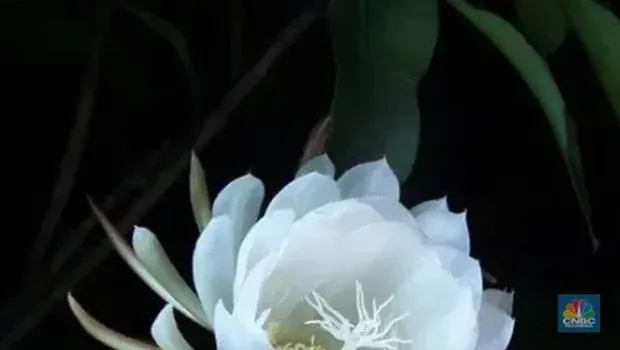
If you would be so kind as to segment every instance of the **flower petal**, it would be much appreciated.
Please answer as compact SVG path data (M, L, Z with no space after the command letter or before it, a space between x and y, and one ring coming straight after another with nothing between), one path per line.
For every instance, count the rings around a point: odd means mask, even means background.
M366 225L382 221L386 221L373 207L363 202L359 199L347 199L345 200L329 203L313 210L295 222L292 228L297 233L307 231L311 233L320 230L332 230L343 234Z
M514 320L509 313L512 308L512 295L498 290L491 289L484 291L482 305L479 314L479 335L476 350L502 350L507 349L514 329Z
M448 270L462 285L471 289L474 302L474 306L475 310L479 310L481 305L483 283L482 270L478 261L472 258L461 251L448 246L433 246L432 249L439 253L440 260L444 269Z
M228 215L232 221L234 232L234 239L235 255L242 241L250 227L256 222L264 196L264 185L260 180L250 174L231 181L218 195L213 204L213 216Z
M271 253L278 250L288 233L295 218L295 212L291 209L279 209L263 217L255 224L242 242L237 259L234 286L234 298L235 304L238 299L239 290L248 273L254 266L259 261Z
M257 263L253 269L249 273L240 290L239 297L235 302L233 314L239 321L242 324L249 329L255 327L260 327L264 326L257 321L258 306L263 284L267 278L272 272L279 257L276 252L267 256ZM264 322L265 318L262 314L261 321ZM271 310L263 310L263 312L269 313Z
M155 292L166 301L172 304L185 315L202 326L207 327L206 319L197 297L179 276L155 238L147 233L140 240L144 239L140 245L144 244L144 249L139 247L139 254L143 255L139 257L123 239L118 231L96 206L90 201L91 207L98 218L116 250L134 272ZM155 249L149 253L150 248Z
M420 261L424 265L417 267L411 277L398 289L395 309L398 315L408 311L409 315L403 322L400 337L412 341L410 349L449 350L457 349L470 350L475 347L477 338L476 323L478 314L473 303L472 291L456 281L452 275L439 266Z
M220 300L215 307L215 318L214 328L218 350L245 350L249 349L256 350L272 350L271 346L269 342L267 334L258 327L248 329L234 317L229 313L223 303Z
M410 210L412 215L417 216L427 211L431 211L442 210L442 211L449 210L447 203L447 197L443 197L438 199L425 201L417 205Z
M340 187L342 198L357 198L369 196L384 196L398 201L400 197L400 189L398 179L393 171L388 164L385 157L380 160L361 164L354 167L345 172L338 180L338 186Z
M159 241L151 231L145 228L136 226L133 233L132 240L133 250L138 258L155 279L161 283L167 290L170 295L182 305L185 306L190 313L189 317L193 320L194 314L201 321L205 321L205 316L202 310L200 302L196 295L180 275L168 257Z
M470 250L470 241L465 212L461 213L454 213L450 212L447 206L446 197L440 199L423 202L410 210L426 236L435 243L449 245L464 252L469 256Z
M208 324L212 326L214 321L214 309L218 300L222 300L225 305L232 308L232 288L234 268L234 245L233 224L230 217L225 215L214 217L201 234L196 243L193 255L192 270L194 283L207 320Z
M164 350L194 350L185 339L179 330L173 313L173 307L171 304L167 304L159 313L153 323L151 329L151 335L158 345Z
M76 300L68 292L67 299L72 312L78 320L82 327L93 337L108 347L118 350L158 350L159 348L153 344L148 343L128 337L109 328L99 322L86 312Z
M266 210L265 215L279 209L294 209L297 219L312 210L328 203L336 201L340 199L340 192L336 183L332 178L315 172L296 179L289 183L280 191L275 196L269 204Z
M190 199L194 217L198 227L199 232L203 231L211 217L211 209L207 185L204 171L197 156L192 151L190 166L189 186L190 188Z
M498 306L502 310L511 315L512 313L513 305L514 293L510 292L506 292L498 289L488 289L484 291L484 297L485 301Z
M271 315L274 320L286 319L289 324L290 317L300 303L305 303L304 297L313 290L328 298L348 289L349 293L344 295L344 300L331 306L337 307L352 300L354 281L359 278L370 296L384 295L388 289L391 293L411 272L411 265L407 263L416 255L416 247L422 247L418 237L411 233L411 229L402 223L379 221L356 227L347 227L347 222L343 223L344 230L339 230L335 224L315 225L299 225L305 218L296 223L279 253L279 260L272 274L268 278L262 290L260 308L273 308ZM368 215L364 215L357 220L366 220Z
M322 155L312 158L299 169L294 177L298 178L311 173L316 172L333 178L335 175L335 167L334 165L326 154L322 154Z
M385 197L374 196L372 197L356 198L355 200L370 206L386 221L397 221L405 224L411 228L413 232L426 238L426 236L422 233L421 228L409 211L398 201Z

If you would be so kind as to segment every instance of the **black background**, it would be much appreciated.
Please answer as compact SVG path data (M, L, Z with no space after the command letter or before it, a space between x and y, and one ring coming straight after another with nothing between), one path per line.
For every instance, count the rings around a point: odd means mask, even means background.
M447 194L453 210L467 209L474 255L504 285L516 290L515 315L517 321L511 349L614 349L619 345L615 315L620 311L617 268L620 203L620 130L587 58L573 34L548 61L579 129L578 138L593 210L593 224L602 246L593 257L585 226L567 174L541 108L519 76L491 43L449 6L442 2L440 39L431 66L419 89L422 124L421 147L414 172L403 188L403 201L408 205ZM281 30L310 4L302 0L188 1L136 3L175 25L185 36L197 72L201 112L196 116L182 65L169 44L129 12L114 10L101 55L95 111L88 132L88 140L70 199L45 259L31 276L27 257L48 206L57 172L76 114L81 82L96 30L96 5L82 1L22 1L1 4L0 19L0 76L4 183L5 205L0 250L4 283L0 292L3 302L2 334L9 335L10 326L37 307L39 298L29 299L22 289L24 281L42 282L53 255L79 223L90 215L84 193L101 203L123 177L138 170L143 159L169 139L169 156L154 168L188 152L188 139L194 136L197 120L206 118L243 74L261 57ZM234 178L250 171L263 180L269 197L292 178L307 137L314 124L328 113L333 89L335 68L325 19L321 18L295 42L232 114L227 125L199 154L206 171L212 196ZM100 321L125 334L147 339L151 321L164 304L112 253L72 290L83 306ZM155 231L184 277L190 278L190 254L197 235L189 202L186 170L138 223ZM69 311L62 289L54 308L10 349L67 348L104 348L84 332ZM556 332L558 293L601 293L601 334L564 335ZM105 237L97 226L60 275L60 279L77 267ZM179 316L178 321L196 348L210 347L213 337ZM243 9L242 51L231 50L231 25L239 19L239 8ZM487 8L515 23L511 1L486 1ZM107 212L113 221L121 218L136 192ZM136 186L149 184L156 171L146 171ZM53 293L53 285L45 285L43 295Z

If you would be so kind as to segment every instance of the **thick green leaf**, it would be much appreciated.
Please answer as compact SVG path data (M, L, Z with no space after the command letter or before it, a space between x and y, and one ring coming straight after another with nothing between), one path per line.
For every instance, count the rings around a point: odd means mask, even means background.
M417 153L419 134L419 114L417 102L417 86L430 64L438 34L438 6L436 0L361 0L357 1L341 0L332 0L329 10L331 33L337 66L337 80L331 114L334 124L334 131L328 142L327 149L339 173L362 161L375 160L385 155L402 183L408 176Z
M544 60L517 30L509 23L500 17L486 11L475 8L462 0L449 0L450 4L456 9L476 27L499 49L518 72L539 101L550 125L556 141L567 166L572 183L589 228L593 246L596 247L596 241L592 233L590 206L581 168L580 157L574 133L571 126L571 121L565 111L565 103L558 87L552 76L550 71Z
M416 82L420 82L429 67L437 41L438 33L438 5L436 0L366 0L366 5L364 25L365 32L357 33L365 36L360 41L365 44L368 56L368 60L376 66L389 72L395 72L404 73L408 77Z
M545 1L537 0L515 0L514 5L521 29L530 42L538 51L541 55L545 56L554 52L558 49L565 39L568 32L568 26L566 17L556 0L549 0Z
M361 162L380 159L384 155L402 183L409 176L417 151L420 125L415 84L409 80L388 75L381 71L374 70L369 66L362 67L339 67L335 96L331 112L334 119L334 132L328 141L327 150L338 171L341 172Z
M611 12L592 0L558 0L569 20L569 24L574 30L583 44L597 72L598 77L615 112L618 121L620 124L620 20L614 16Z

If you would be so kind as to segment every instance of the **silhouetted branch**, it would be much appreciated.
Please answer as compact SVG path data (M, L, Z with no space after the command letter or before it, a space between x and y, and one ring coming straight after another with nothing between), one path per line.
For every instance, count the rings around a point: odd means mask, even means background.
M33 246L30 257L30 266L33 271L37 266L44 257L48 246L53 237L54 230L60 221L65 207L72 192L75 176L80 166L82 155L87 139L89 125L94 109L99 71L99 60L109 23L109 13L110 9L106 8L98 15L97 31L84 76L81 84L80 97L76 118L69 136L69 140L59 168L57 177L51 200L41 225L40 231Z
M193 148L198 151L223 129L232 111L236 109L251 90L259 83L283 52L289 46L303 33L307 30L317 17L320 10L315 8L304 12L295 20L286 27L260 61L237 84L224 98L218 107L203 124L201 132ZM58 300L64 300L64 295L105 259L112 250L111 244L105 239L98 247L86 253L80 263L76 264L76 268L63 277L55 287L49 285L49 289L54 291L43 296L19 322L7 334L0 346L0 350L8 350L14 344L21 339L46 315L51 311ZM190 155L188 151L185 156L176 158L168 167L160 172L152 186L146 186L137 200L132 203L130 211L123 217L117 225L120 232L126 232L145 214L156 201L173 183L176 179L187 167Z
M101 207L105 211L109 211L120 202L125 201L132 192L146 186L147 182L148 171L156 169L156 164L160 161L164 154L169 153L169 149L172 141L168 140L157 150L152 152L143 162L138 171L131 176L126 176L113 191L105 198ZM58 250L51 262L49 272L52 276L58 273L81 246L86 238L88 233L100 223L93 214L79 224L77 229L66 236L71 238Z

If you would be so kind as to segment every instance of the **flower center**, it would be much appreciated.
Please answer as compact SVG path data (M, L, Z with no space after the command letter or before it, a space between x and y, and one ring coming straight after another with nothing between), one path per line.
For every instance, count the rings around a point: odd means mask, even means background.
M358 317L358 323L354 325L338 311L328 304L326 300L315 291L310 292L312 299L308 296L304 299L323 319L306 321L305 325L317 325L332 336L343 342L342 350L354 350L365 347L374 349L389 350L396 350L398 344L410 344L412 341L400 339L391 335L395 325L410 315L406 313L391 320L383 328L380 313L394 298L394 294L378 306L376 300L372 300L373 311L371 316L367 311L363 289L360 282L356 280L356 306ZM279 327L279 323L272 323L268 331L274 350L327 350L323 346L315 344L315 335L311 336L308 343L289 343L282 345L277 344L276 334Z
M280 334L281 322L273 322L268 325L268 330L269 340L272 345L272 350L326 350L326 348L322 346L315 343L315 335L310 336L307 342L288 342L282 345L278 345L278 335Z

